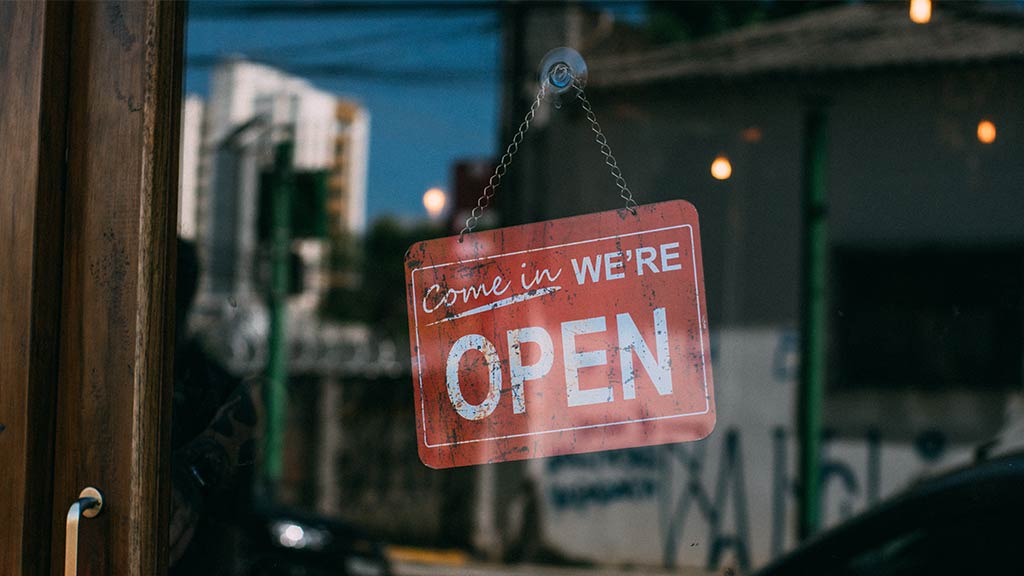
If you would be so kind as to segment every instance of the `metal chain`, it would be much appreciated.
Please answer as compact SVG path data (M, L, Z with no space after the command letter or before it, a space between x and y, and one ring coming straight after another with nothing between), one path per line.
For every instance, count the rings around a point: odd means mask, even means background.
M517 152L545 95L546 82L541 85L535 98L506 151L488 182L459 235L459 243L463 242L464 233L472 232L481 216L500 186L501 179L507 171L513 157ZM582 82L578 79L574 79L572 85L595 135L595 139L615 181L616 185L620 190L620 196L626 203L626 208L635 216L638 206L623 176L589 101L584 92Z
M477 203L472 211L459 235L459 242L462 243L465 232L472 232L483 212L488 206L500 186L501 178L505 175L513 157L516 153L545 95L546 83L542 83L535 98L518 129L511 143L506 150Z
M595 134L595 140L599 145L601 154L605 157L605 163L610 169L611 174L615 180L616 185L620 190L620 196L626 203L626 207L633 215L637 214L638 204L634 199L614 156L597 120L592 108L584 92L582 82L578 79L574 79L573 86L576 91L577 98L581 101L581 105L591 125L592 130Z

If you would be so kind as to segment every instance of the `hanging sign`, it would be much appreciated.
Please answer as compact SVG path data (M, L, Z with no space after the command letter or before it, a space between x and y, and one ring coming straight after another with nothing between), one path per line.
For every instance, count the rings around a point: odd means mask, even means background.
M695 440L708 436L715 424L715 412L698 220L695 208L684 200L639 206L635 215L625 209L470 234L416 243L406 253L406 273L418 452L425 465L439 468Z

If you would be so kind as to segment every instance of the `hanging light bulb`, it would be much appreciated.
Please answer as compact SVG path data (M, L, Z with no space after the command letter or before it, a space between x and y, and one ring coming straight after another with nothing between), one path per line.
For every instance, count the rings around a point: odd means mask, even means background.
M921 24L926 24L931 20L932 10L932 0L911 0L909 12L910 18L914 23Z
M718 180L726 180L730 178L732 173L732 167L730 161L724 154L720 154L712 162L710 170L713 177Z

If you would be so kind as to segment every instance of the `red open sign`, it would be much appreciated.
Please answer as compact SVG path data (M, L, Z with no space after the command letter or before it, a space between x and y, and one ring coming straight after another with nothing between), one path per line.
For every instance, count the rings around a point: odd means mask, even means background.
M715 413L698 220L695 208L683 200L640 206L636 215L620 210L470 234L460 244L456 236L414 244L406 255L406 272L419 456L427 466L438 468L695 440L706 437L714 427Z

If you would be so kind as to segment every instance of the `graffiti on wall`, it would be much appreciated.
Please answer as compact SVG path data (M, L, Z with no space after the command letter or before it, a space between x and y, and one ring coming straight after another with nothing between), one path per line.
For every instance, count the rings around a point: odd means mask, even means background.
M681 444L570 456L548 459L546 472L553 478L564 472L595 472L607 468L630 471L621 477L606 481L598 474L592 474L589 481L549 482L545 496L550 509L556 513L568 510L583 511L620 502L655 501L659 514L659 528L664 567L678 566L678 547L689 537L706 543L706 568L718 569L727 553L731 553L741 570L751 568L751 534L747 484L751 480L745 472L741 429L731 428L720 432L724 438L718 448L717 467L708 467L708 443ZM835 435L826 434L823 443L824 458L821 469L822 509L839 509L838 522L847 519L856 512L854 501L862 496L870 507L880 499L882 436L877 432L870 432L862 439L867 451L866 462L852 462L827 455ZM773 432L772 509L769 537L773 556L783 552L788 530L793 530L786 510L795 501L797 482L791 475L793 434L779 426ZM929 431L914 446L922 464L933 462L942 455L941 432ZM689 533L697 517L705 530L703 534Z
M774 408L764 399L775 388L785 388L782 398L789 400L798 367L798 339L792 331L773 331L771 343L760 346L761 358L743 358L747 364L761 362L750 371L768 375L765 387L746 386L749 413L779 412L749 423L738 414L705 441L566 456L546 460L541 472L544 504L552 518L550 532L575 554L600 558L615 553L596 545L587 550L585 539L571 541L558 528L560 519L593 519L594 530L644 530L646 549L626 559L659 562L668 568L698 563L713 571L728 561L745 571L785 551L794 542L796 490L796 438L787 413L778 409L779 399L773 395ZM888 442L877 429L857 438L839 437L827 429L822 439L821 492L827 525L834 525L885 497L918 473L944 458L950 449L942 431L927 430L913 442ZM719 341L712 339L712 356L716 357ZM657 523L647 522L656 508ZM883 462L889 463L891 470L883 470ZM645 538L656 539L656 547Z

